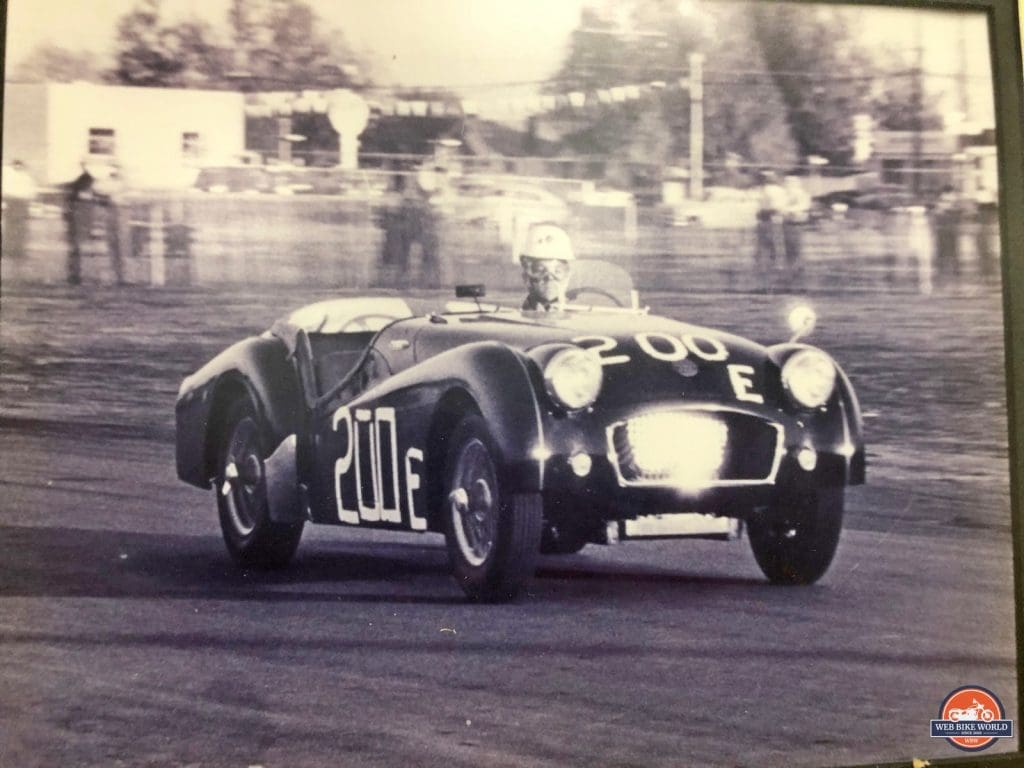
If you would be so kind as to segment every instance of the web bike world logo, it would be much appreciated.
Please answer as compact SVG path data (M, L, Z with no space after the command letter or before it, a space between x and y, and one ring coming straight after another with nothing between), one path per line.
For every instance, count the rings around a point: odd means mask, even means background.
M1005 719L1005 712L1001 702L992 692L978 686L965 686L951 692L942 703L939 712L939 718L931 720L931 738L944 738L952 745L961 750L973 752L983 750L993 745L998 738L1009 738L1013 736L1012 720Z

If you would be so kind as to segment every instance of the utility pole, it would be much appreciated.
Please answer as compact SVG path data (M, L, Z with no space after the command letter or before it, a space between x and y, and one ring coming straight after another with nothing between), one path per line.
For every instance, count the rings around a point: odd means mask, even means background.
M690 75L689 93L690 101L690 139L689 143L690 153L689 163L690 179L690 198L695 199L702 199L704 176L703 168L704 144L703 74L704 55L700 53L691 53L689 57Z
M923 128L922 116L923 108L923 29L922 20L919 15L915 22L915 61L912 75L913 81L913 100L912 104L913 114L911 187L915 196L921 192L921 184Z
M959 94L959 106L962 113L964 122L970 120L970 101L969 97L967 40L965 24L961 23L958 28L959 68L958 78Z

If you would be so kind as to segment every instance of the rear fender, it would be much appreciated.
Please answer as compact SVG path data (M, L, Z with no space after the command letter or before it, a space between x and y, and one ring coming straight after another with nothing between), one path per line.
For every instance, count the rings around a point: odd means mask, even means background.
M263 336L246 339L225 350L182 383L176 405L176 457L178 474L181 479L199 487L209 487L209 481L215 472L216 448L220 441L224 417L231 402L240 397L250 397L267 430L268 450L278 446L284 438L299 431L304 417L304 407L295 369L284 345L275 338Z

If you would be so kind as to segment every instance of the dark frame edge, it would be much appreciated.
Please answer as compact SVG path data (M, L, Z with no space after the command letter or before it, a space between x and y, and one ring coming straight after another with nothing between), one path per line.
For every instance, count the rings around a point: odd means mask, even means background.
M1004 329L1010 473L1011 521L1015 591L1015 614L1017 649L1017 719L1021 719L1021 699L1024 694L1024 571L1024 425L1024 65L1022 61L1021 37L1024 33L1020 16L1022 5L1018 0L988 0L989 27L994 79L1000 194ZM1018 735L1018 760L1023 749Z

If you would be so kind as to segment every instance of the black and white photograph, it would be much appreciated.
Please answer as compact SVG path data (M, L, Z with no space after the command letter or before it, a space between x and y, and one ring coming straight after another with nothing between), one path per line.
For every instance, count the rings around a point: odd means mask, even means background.
M182 768L338 766L827 766L1009 763L1020 751L1018 510L1019 342L1008 343L1024 252L1007 228L1021 197L1020 119L1020 37L997 49L995 0L961 5L725 0L12 0L5 4L0 343L0 766L174 766Z

